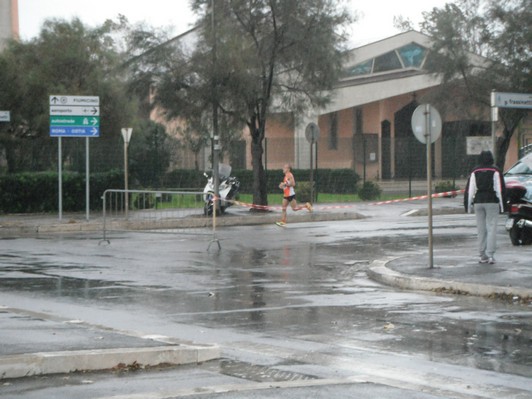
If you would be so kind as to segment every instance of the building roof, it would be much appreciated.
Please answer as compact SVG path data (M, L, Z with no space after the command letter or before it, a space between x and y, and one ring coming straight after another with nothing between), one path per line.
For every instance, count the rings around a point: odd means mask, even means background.
M332 102L321 113L335 112L339 110L358 106L415 91L437 86L441 81L428 73L423 69L431 46L430 37L419 32L412 30L350 50L345 64L344 75L337 84Z

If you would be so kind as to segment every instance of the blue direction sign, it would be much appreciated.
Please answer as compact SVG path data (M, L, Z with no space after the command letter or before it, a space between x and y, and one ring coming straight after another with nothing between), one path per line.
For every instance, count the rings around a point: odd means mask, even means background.
M50 137L99 137L100 133L99 123L100 121L99 110L99 96L74 96L52 95L49 97L50 105Z
M99 127L83 126L50 126L50 136L53 137L99 137L100 132Z

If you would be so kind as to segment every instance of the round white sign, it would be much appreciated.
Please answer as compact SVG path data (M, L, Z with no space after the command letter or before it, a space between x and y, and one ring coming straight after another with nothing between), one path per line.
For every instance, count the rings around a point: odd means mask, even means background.
M421 143L426 144L427 142L427 137L430 136L430 143L433 143L440 137L442 128L442 121L439 112L429 104L420 104L415 110L412 116L411 122L414 135Z
M317 124L313 122L310 122L306 127L305 131L305 135L308 142L311 143L315 143L319 139L320 131L320 130Z

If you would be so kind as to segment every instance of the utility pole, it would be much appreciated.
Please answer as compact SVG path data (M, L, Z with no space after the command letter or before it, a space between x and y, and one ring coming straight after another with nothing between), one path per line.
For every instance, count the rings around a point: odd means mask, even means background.
M213 64L212 77L212 94L213 98L212 103L212 118L213 116L212 126L213 130L211 143L213 175L214 189L214 193L217 200L214 203L214 207L213 212L217 212L220 207L219 190L219 150L220 150L218 126L218 95L217 84L218 86L216 71L217 73L217 43L215 29L216 25L215 20L215 1L211 0L211 15L213 48L212 49Z

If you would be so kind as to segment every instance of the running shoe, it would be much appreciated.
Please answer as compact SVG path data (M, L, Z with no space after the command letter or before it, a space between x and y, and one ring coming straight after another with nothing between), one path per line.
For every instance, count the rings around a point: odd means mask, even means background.
M286 223L282 221L279 221L275 222L276 225L281 227L285 227L286 225Z
M311 204L312 203L307 202L305 205L305 206L308 211L309 212L313 212L313 208Z

